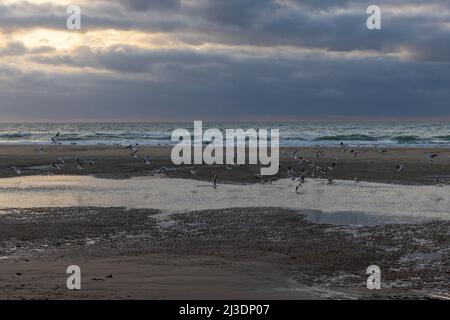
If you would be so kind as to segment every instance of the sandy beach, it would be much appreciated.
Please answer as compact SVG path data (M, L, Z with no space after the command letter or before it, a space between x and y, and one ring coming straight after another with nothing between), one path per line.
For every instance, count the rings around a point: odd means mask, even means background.
M43 152L38 151L41 146L37 145L0 145L0 177L13 177L17 175L9 166L16 166L23 170L24 175L41 175L51 171L49 166L51 162L57 162L57 157L61 156L68 161L62 172L56 174L75 175L92 175L96 177L122 179L139 176L146 176L154 174L158 169L165 167L177 169L165 172L165 176L172 178L182 178L202 180L211 180L214 174L219 175L222 182L227 183L251 183L260 182L254 176L261 171L259 166L243 165L231 171L227 170L225 166L204 166L194 177L189 173L193 166L181 166L175 167L170 160L171 146L139 146L139 161L131 158L128 151L121 146L46 145ZM443 182L450 181L450 149L438 148L433 149L421 148L398 148L386 149L384 153L377 148L355 148L358 153L357 158L352 152L342 152L342 148L280 148L280 163L281 169L273 179L287 177L287 167L292 166L297 169L301 167L291 156L296 149L304 159L312 160L320 166L326 167L336 162L337 168L326 175L340 180L353 180L357 178L362 181L416 185L434 185L438 175ZM76 155L82 160L94 160L98 164L84 170L77 170L75 159ZM431 163L427 158L427 152L436 152L440 155ZM396 172L396 167L403 164L407 164L409 168L400 174ZM150 155L152 159L150 166L144 165L142 161L146 154ZM317 149L322 152L324 156L316 157Z
M170 161L170 147L140 147L138 160L131 158L122 146L49 146L41 153L32 145L1 145L0 150L0 282L0 297L6 299L283 299L356 299L449 298L450 250L449 176L450 149L386 149L384 153L375 148L359 149L357 157L338 148L320 148L324 156L316 157L317 148L298 149L302 156L324 167L336 164L333 169L319 176L308 176L300 192L296 192L297 180L288 177L287 166L299 171L303 166L291 157L294 148L281 148L281 169L272 181L255 177L259 170L259 166L240 166L231 170L223 166L199 167L195 176L190 173L191 166L174 167ZM66 267L75 264L82 269L82 290L72 291L66 289ZM382 290L367 290L365 269L372 264L380 266L382 273ZM83 160L94 160L95 164L82 170L76 168L75 156ZM60 155L66 164L60 170L49 167ZM426 152L436 152L440 155L430 163ZM141 161L147 152L152 158L149 166ZM219 185L213 189L212 176L217 174ZM398 173L396 166L406 164L407 170ZM19 177L10 166L19 167L22 173ZM327 178L335 179L330 185Z

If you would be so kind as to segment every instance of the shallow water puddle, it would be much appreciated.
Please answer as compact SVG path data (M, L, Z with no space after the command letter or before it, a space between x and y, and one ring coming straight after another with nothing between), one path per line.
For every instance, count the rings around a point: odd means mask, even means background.
M181 212L211 209L261 207L279 207L324 212L320 214L310 214L309 218L317 222L369 225L403 220L433 218L450 219L450 186L409 186L347 181L337 181L332 185L327 185L326 181L307 179L300 194L295 193L297 182L287 179L276 181L269 185L254 184L246 185L221 184L214 188L210 182L181 179L170 179L150 177L143 177L125 180L100 179L88 176L30 176L13 178L1 179L0 196L0 208L66 207L77 206L148 208L163 210L169 212ZM403 217L395 220L391 217Z

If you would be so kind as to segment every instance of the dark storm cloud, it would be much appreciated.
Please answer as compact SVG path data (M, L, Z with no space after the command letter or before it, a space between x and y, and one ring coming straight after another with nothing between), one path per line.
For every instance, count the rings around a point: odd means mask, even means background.
M33 101L42 101L34 112L45 113L47 109L61 104L78 114L88 114L92 117L108 116L113 117L163 117L188 118L203 117L207 118L226 117L237 119L241 116L268 117L272 115L302 117L334 115L349 116L407 116L447 115L449 105L444 101L450 101L448 86L450 82L450 66L446 64L418 64L414 62L398 62L376 58L355 60L341 59L330 59L325 56L286 59L246 57L232 58L223 54L196 54L190 51L168 54L164 51L148 54L138 49L130 48L118 52L116 47L93 58L94 52L85 53L86 57L76 62L62 62L71 64L91 61L121 73L148 73L147 77L132 79L125 77L121 79L112 79L86 73L81 76L70 75L49 77L47 81L55 81L59 92L65 93L55 97L36 95L37 100L21 97L25 105ZM51 84L38 82L37 74L33 82L31 78L19 80L26 93L28 84L35 89ZM136 66L132 61L140 61Z
M179 0L112 0L118 2L126 7L136 11L157 10L171 10L176 9L180 7L181 1Z
M441 0L420 1L414 0L378 1L382 8L382 29L375 32L367 30L365 26L367 15L365 11L367 4L360 1L345 0L341 1L267 0L202 0L190 1L189 5L177 0L124 0L108 1L98 0L83 8L83 32L103 28L130 30L136 29L151 32L164 32L176 39L190 44L217 43L232 45L278 46L294 46L325 49L331 51L376 50L385 53L397 52L401 48L408 48L416 59L435 61L449 61L449 57L445 39L450 38L450 15L448 11L450 2ZM65 7L48 4L34 5L23 5L0 7L0 28L6 29L39 26L61 29L65 28ZM421 13L409 13L407 8L394 14L389 10L394 5L407 5L437 6L433 11L425 10ZM121 4L118 8L113 4Z
M330 116L450 116L450 1L418 0L376 1L382 8L382 30L370 31L365 27L367 3L357 0L328 1L298 0L196 0L189 1L167 0L96 0L82 7L83 17L81 34L102 29L129 30L162 34L175 45L163 48L125 44L104 45L97 48L82 44L69 50L59 50L49 46L28 49L25 42L9 41L0 50L0 116L20 117L25 115L33 119L138 119L166 118L211 119L282 116L291 117ZM65 7L55 4L21 5L0 7L0 30L8 34L17 29L43 27L65 31ZM12 67L11 61L17 57L41 66L43 71L21 71L20 66ZM209 45L199 49L191 46Z

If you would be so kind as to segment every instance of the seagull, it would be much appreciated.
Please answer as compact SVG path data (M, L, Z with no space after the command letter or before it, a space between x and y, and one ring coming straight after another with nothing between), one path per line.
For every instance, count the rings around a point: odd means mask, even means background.
M287 172L289 177L293 177L295 174L295 173L291 166L289 166Z
M328 170L332 170L336 167L336 163L334 161L328 168Z
M328 184L333 184L334 178L330 178L332 177L328 178Z
M436 177L436 185L441 186L441 182L439 177L440 176Z
M407 169L407 165L399 165L396 167L398 172L400 173L406 169Z
M233 169L234 168L228 165L226 167L227 170L232 171Z
M196 176L197 168L198 167L194 167L194 168L190 170L190 173L194 176Z
M303 186L302 182L301 181L296 187L296 193L299 194L300 194L299 189L304 187Z
M310 160L305 159L301 159L298 164L301 165L308 164L312 164L312 161Z
M158 174L165 173L168 171L169 171L167 167L162 167L158 169L157 172Z
M434 158L438 157L438 154L433 154L435 153L428 152L427 155L428 160L431 162L435 161L434 160Z
M213 185L215 189L217 186L217 175L214 175L213 181Z
M38 149L35 149L34 151L42 153L45 149L47 147L43 146Z
M140 150L133 148L129 154L130 156L136 159L137 159L137 155L135 154Z
M359 181L358 177L355 177L354 179L355 183L358 183Z
M146 154L145 159L144 157L144 162L146 165L150 165L150 161L151 159L149 155L150 154Z
M22 175L22 173L21 169L16 168L18 167L12 166L11 165L11 169L13 169L17 175Z
M84 167L88 165L91 167L95 164L95 161L93 160L85 160L84 162L83 160L83 165Z
M78 159L78 155L75 160L77 161L77 166L78 170L83 170L84 168L84 162L81 162L79 158Z
M61 166L52 162L51 164L50 162L50 166L52 169L61 170Z
M350 148L349 146L344 144L344 142L341 142L340 145L342 149L341 152L344 153Z
M78 157L77 155L76 158L77 168L80 170L84 169L88 163L87 161L83 161L83 163Z

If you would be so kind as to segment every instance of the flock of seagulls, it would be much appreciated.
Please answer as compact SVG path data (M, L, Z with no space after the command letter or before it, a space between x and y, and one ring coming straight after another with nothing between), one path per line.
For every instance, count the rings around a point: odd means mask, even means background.
M293 180L298 180L295 190L297 194L301 193L306 177L313 178L325 178L329 185L333 184L335 179L332 173L336 168L339 158L333 158L334 161L325 166L319 164L315 161L311 159L306 159L297 149L290 153L284 153L294 160L291 166L287 166L287 176ZM148 153L140 160L138 144L130 145L122 147L128 151L129 157L135 160L142 161L147 166L151 165L152 159ZM66 163L62 156L58 156L56 161L52 162L46 167L51 170L46 173L52 176L54 171L62 171ZM358 158L362 152L366 152L369 150L357 150L341 141L340 145L342 153L348 153L352 154L354 159ZM87 168L91 168L95 165L95 161L91 159L81 160L76 154L75 159L77 170L83 170ZM61 145L59 139L62 133L58 132L50 137L50 144ZM427 161L431 163L439 156L437 153L427 152L426 157ZM401 173L408 169L408 165L404 163L396 165L396 172ZM313 154L313 158L319 159L324 157L324 153L318 146L317 149ZM154 171L159 174L163 174L176 169L170 169L165 166ZM16 175L22 175L24 170L15 166L11 166L11 168ZM236 157L233 165L226 165L226 169L230 171L239 166L236 162ZM218 176L214 175L212 181L213 187L217 189L218 181ZM198 167L194 167L189 170L190 174L195 177L198 171ZM47 146L42 146L34 151L41 153L46 152ZM376 148L376 152L383 154L388 153L384 148ZM261 183L267 183L260 174L255 174L255 178L261 179ZM441 180L437 176L435 184L441 185ZM272 181L270 177L267 181L270 185ZM360 180L355 176L355 183ZM114 144L114 146L122 146L119 144ZM294 167L299 167L299 169L294 169Z
M335 161L328 165L324 166L319 165L318 163L310 159L306 159L298 150L294 150L291 154L284 154L289 156L294 160L293 164L287 167L287 176L293 180L297 180L298 182L294 191L298 194L302 194L303 186L306 177L315 178L325 178L329 185L333 184L335 179L331 173L334 171L337 166L337 162L340 158L334 158ZM358 158L362 152L366 152L370 150L356 150L342 141L340 145L342 153L348 153L352 154L354 159ZM439 155L436 153L427 152L426 158L431 164ZM396 172L401 173L408 169L408 164L400 164L396 166ZM313 155L314 158L320 158L324 157L324 153L319 148ZM388 152L383 148L376 148L376 153L385 154ZM436 185L443 185L441 180L438 176L436 179ZM355 183L359 182L358 176L354 178ZM294 170L294 166L301 166L298 170ZM254 177L263 178L258 175ZM371 162L375 164L375 161Z

